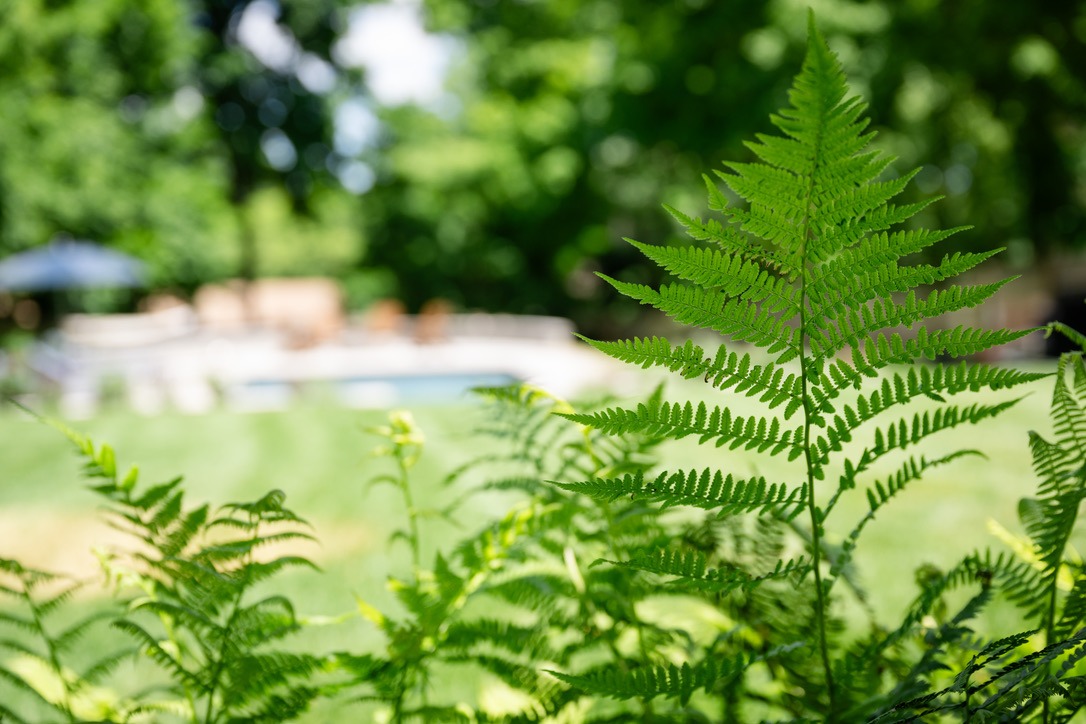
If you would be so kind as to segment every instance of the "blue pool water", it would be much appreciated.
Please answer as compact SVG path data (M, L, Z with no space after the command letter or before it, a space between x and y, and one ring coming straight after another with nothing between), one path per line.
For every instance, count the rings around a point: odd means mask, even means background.
M446 374L359 376L332 380L297 383L280 379L253 380L231 387L226 393L232 407L252 411L285 409L295 402L303 388L327 388L336 400L345 406L361 408L385 408L409 404L432 405L463 403L472 399L470 392L473 387L509 385L518 381L513 375L498 373L458 373Z
M341 380L336 383L341 394L350 397L352 392L364 394L368 390L376 396L395 397L393 404L410 403L448 403L462 401L470 397L469 391L474 387L508 385L518 381L514 376L501 373L461 373L457 374L443 374L373 377L355 377Z

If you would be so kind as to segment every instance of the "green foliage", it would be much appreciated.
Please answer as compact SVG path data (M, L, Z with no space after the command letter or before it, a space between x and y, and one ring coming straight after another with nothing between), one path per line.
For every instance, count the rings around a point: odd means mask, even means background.
M73 437L85 456L94 491L108 500L111 523L136 538L143 546L106 562L106 570L119 584L134 585L139 593L128 601L129 614L114 624L142 647L144 653L166 671L172 682L165 690L173 699L153 699L144 706L151 710L181 711L188 720L209 722L221 720L284 721L304 711L318 692L311 679L322 663L316 657L273 647L301 627L291 602L285 595L261 595L259 585L287 568L314 565L304 557L261 552L269 546L312 539L303 520L283 506L284 494L274 490L254 502L227 504L215 512L207 505L187 509L179 478L141 490L136 469L119 478L110 447L95 448L88 439Z
M430 571L418 566L415 523L406 534L394 534L412 543L415 575L407 579L395 577L389 582L404 610L404 617L387 616L362 603L360 610L386 634L387 652L384 656L339 655L339 660L371 698L387 702L392 721L458 719L469 715L480 720L535 720L592 707L583 694L540 670L540 662L566 665L575 657L601 658L624 671L673 634L641 619L632 605L647 591L618 568L598 566L584 569L581 562L605 555L614 557L662 530L644 515L650 511L640 502L617 506L563 493L543 482L550 474L578 471L582 474L643 470L649 463L656 439L633 436L618 440L586 432L551 413L571 409L568 404L528 385L479 391L491 401L490 421L482 433L497 440L491 451L450 474L450 484L483 474L485 479L457 498L457 508L484 492L515 492L527 496L500 521L465 539L448 555L438 554ZM519 693L501 712L464 701L444 703L432 701L432 681L449 667L482 668L489 680ZM393 413L389 425L376 430L390 442L380 450L394 460L398 473L386 479L406 491L410 521L420 514L411 505L406 473L418 456L420 436L401 413ZM627 650L630 635L642 641L637 650Z
M261 585L291 567L314 567L306 557L274 553L276 547L311 538L305 521L283 506L284 493L274 490L254 502L228 504L215 511L209 505L187 508L181 478L148 487L141 487L136 467L121 475L112 449L56 424L80 450L93 491L106 500L108 523L132 538L133 548L105 553L100 557L114 598L124 607L85 619L57 634L45 629L45 618L73 594L71 585L42 599L41 588L59 578L7 561L2 569L20 584L3 586L5 592L22 599L32 617L4 614L4 621L27 629L43 642L45 656L12 641L10 647L47 665L46 670L60 685L60 693L38 696L74 721L77 702L87 709L85 689L120 662L122 654L111 654L77 677L63 665L62 657L88 626L106 617L134 643L141 661L153 662L166 674L167 683L93 715L111 721L127 721L151 715L205 723L221 721L279 722L298 717L321 692L314 678L325 665L319 657L276 646L302 627L290 599L286 595L261 593ZM26 690L38 691L34 677L4 669L3 678Z
M660 199L684 209L697 200L689 179L720 159L752 160L742 145L778 105L805 50L805 8L814 7L850 78L871 103L870 117L881 127L878 146L921 171L901 196L910 203L939 192L948 198L921 211L923 223L944 228L973 223L978 232L949 240L955 251L988 251L994 239L1007 239L1007 265L1028 269L1036 257L1081 245L1084 213L1073 191L1082 184L1081 143L1086 82L1080 44L1086 17L1081 1L1050 4L1041 12L974 1L947 8L943 3L887 0L741 0L669 3L604 0L552 0L546 3L482 3L468 0L428 0L422 4L428 29L451 35L465 49L454 61L448 85L463 111L451 115L434 108L380 108L387 132L367 159L387 181L362 198L372 230L368 262L393 270L410 307L439 294L471 308L551 312L572 316L581 330L603 337L633 327L634 309L617 303L591 271L647 284L654 277L630 247L615 243L615 230L638 239L664 239L670 229L653 209Z
M134 708L134 702L103 698L97 685L135 651L124 649L98 656L95 660L76 669L72 668L78 647L91 629L101 626L117 612L110 610L92 612L72 622L64 622L64 613L81 587L81 583L48 572L25 567L17 561L0 558L0 593L4 594L6 608L0 612L0 626L8 633L0 641L0 649L13 655L0 664L0 680L9 685L13 695L0 699L0 718L14 722L43 721L16 712L17 693L27 693L38 718L44 709L68 722L95 720L122 721Z

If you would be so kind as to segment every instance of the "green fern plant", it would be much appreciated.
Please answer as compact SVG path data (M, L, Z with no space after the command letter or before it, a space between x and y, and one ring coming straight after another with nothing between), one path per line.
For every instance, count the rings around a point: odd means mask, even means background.
M261 593L261 583L293 567L316 567L302 556L261 552L273 546L312 539L305 521L283 506L284 494L275 490L253 502L227 504L215 511L209 505L187 508L180 478L143 489L136 467L120 476L112 448L61 427L83 455L92 490L107 500L109 523L132 536L139 544L131 550L107 554L102 561L118 595L126 601L127 612L112 623L138 645L141 653L164 671L169 681L155 693L144 696L131 714L178 718L206 724L229 721L270 722L289 721L304 712L321 691L315 679L325 663L318 657L274 647L278 643L302 627L288 596Z
M571 420L615 436L646 433L748 451L793 462L794 478L776 481L738 477L723 470L676 470L651 477L635 474L560 483L563 488L607 500L623 498L702 509L720 517L746 513L796 522L803 549L757 573L710 565L707 553L688 547L661 547L621 561L621 565L694 589L744 593L778 580L810 587L812 636L808 643L819 663L819 680L807 682L807 712L832 720L854 719L871 706L870 692L851 687L869 680L845 676L845 657L831 629L831 601L847 574L864 527L895 497L932 467L952 462L966 452L924 456L911 449L951 428L982 422L1012 407L1015 398L991 404L954 402L955 395L983 390L1004 390L1038 379L1041 375L942 359L964 358L1031 332L963 327L932 329L925 321L981 303L1008 281L970 286L948 283L997 252L946 254L938 264L905 263L960 230L933 231L902 226L929 203L892 204L916 172L894 177L888 170L893 159L871 150L863 102L849 95L842 69L811 19L807 56L790 92L791 106L771 118L780 135L760 135L748 146L758 160L732 164L718 177L746 204L737 206L706 176L710 207L724 218L704 220L668 208L698 245L668 248L630 241L642 253L681 281L655 287L602 277L623 294L664 312L677 322L726 338L716 349L654 337L613 342L586 340L600 351L634 365L663 368L685 379L701 379L716 391L757 399L766 412L747 416L734 412L730 405L654 400L632 407L566 415ZM593 690L635 694L644 681L666 681L668 694L682 696L725 675L718 659L684 671L659 667L631 674L625 684L612 678L563 678ZM837 546L828 539L839 500L855 490L864 490L870 513L846 528ZM730 676L741 676L753 659L736 660Z
M1020 698L1013 710L1014 721L1069 721L1086 703L1085 679L1079 663L1086 653L1086 566L1072 544L1082 502L1086 497L1086 361L1086 336L1056 321L1048 325L1047 334L1060 333L1080 347L1082 351L1061 355L1057 367L1050 411L1055 439L1051 441L1031 430L1029 440L1033 466L1039 480L1036 497L1022 499L1019 504L1019 517L1026 534L1022 540L997 527L998 534L1013 547L1016 557L995 568L1011 598L1022 609L1024 618L1037 628L1041 653L1052 652L1047 657L1031 653L1043 663L1032 671L1031 696Z
M789 590L775 590L763 598L738 600L725 618L678 585L664 588L629 567L616 563L669 540L684 540L703 550L732 545L744 549L744 558L756 564L781 551L782 527L767 525L748 530L727 520L693 521L688 516L662 517L651 502L622 496L611 499L594 498L546 482L560 477L654 476L660 436L637 434L610 436L567 419L571 405L528 385L479 390L490 405L483 434L498 442L452 477L484 471L484 480L473 492L515 490L561 511L562 525L539 530L527 560L515 562L479 592L497 608L510 607L515 621L527 622L548 641L546 658L535 664L545 672L533 674L506 654L488 655L484 666L518 692L527 704L520 717L532 721L544 716L579 722L638 721L708 721L721 704L726 721L735 721L736 671L749 660L778 661L795 647L773 647L758 631L764 626L791 624L781 607L788 599ZM721 603L713 584L701 586L695 593ZM664 392L658 387L647 404L657 404ZM692 681L702 681L710 693L699 691ZM738 577L737 566L727 566Z

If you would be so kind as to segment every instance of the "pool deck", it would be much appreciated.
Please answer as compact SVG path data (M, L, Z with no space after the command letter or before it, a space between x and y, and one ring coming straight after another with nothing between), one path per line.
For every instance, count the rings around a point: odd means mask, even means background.
M563 398L575 397L595 389L612 388L629 374L627 368L575 339L570 329L550 325L548 333L532 336L528 324L501 335L490 329L459 331L428 342L402 333L351 335L299 348L285 343L283 336L256 329L233 334L216 334L201 330L148 344L93 345L60 338L40 342L30 360L32 369L57 391L62 415L75 420L96 414L105 384L120 384L130 407L149 416L170 408L190 414L202 414L221 404L238 411L261 411L288 408L299 389L309 385L331 385L341 404L363 408L385 408L405 402L403 391L414 382L428 381L428 392L410 396L412 404L420 401L449 402L462 397L464 387L479 383L470 380L516 380L532 384Z

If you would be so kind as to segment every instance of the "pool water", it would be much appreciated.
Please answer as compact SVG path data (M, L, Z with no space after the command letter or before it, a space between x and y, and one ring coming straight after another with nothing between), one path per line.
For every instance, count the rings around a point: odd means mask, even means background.
M413 403L436 404L462 402L470 398L470 391L473 387L510 385L518 381L514 376L502 373L459 373L451 374L413 375L373 377L353 377L336 382L337 396L345 405L360 407L384 407L401 404Z

